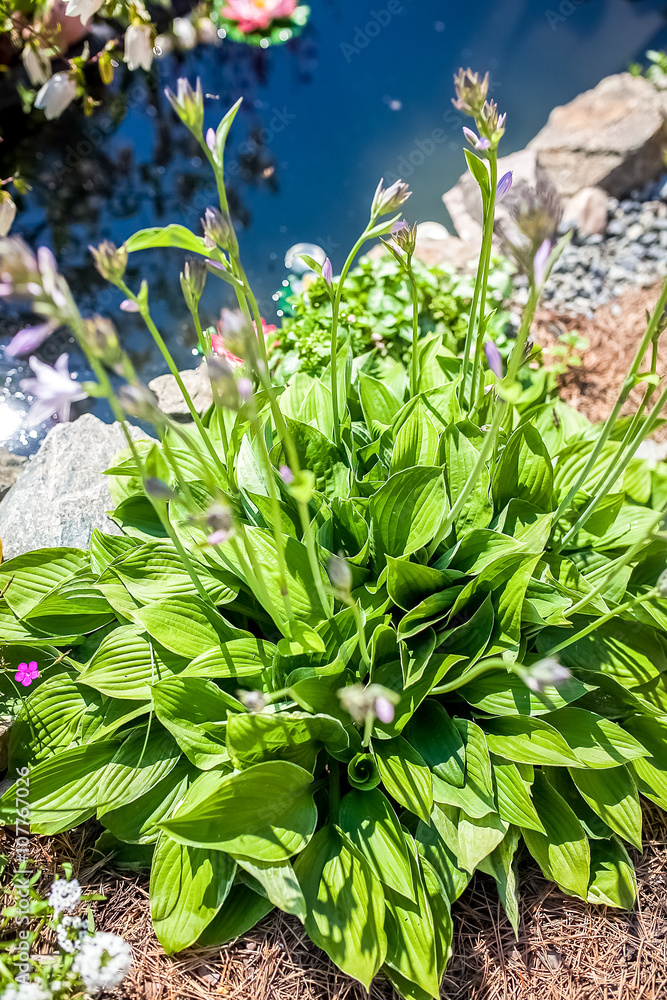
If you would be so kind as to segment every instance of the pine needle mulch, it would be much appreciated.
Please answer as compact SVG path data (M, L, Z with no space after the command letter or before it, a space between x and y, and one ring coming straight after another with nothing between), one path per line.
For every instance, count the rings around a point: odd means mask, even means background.
M654 807L645 806L644 854L635 856L639 889L637 907L630 913L584 904L563 895L554 885L546 881L526 854L520 867L522 896L520 933L517 941L499 902L493 880L479 874L453 910L455 932L452 957L441 993L446 1000L664 1000L667 996L667 815ZM121 934L133 945L134 967L123 987L113 995L120 1000L362 1000L367 997L363 989L335 968L307 939L297 921L276 912L239 940L222 948L186 952L176 957L165 957L151 929L147 876L115 872L108 860L94 856L84 831L51 838L33 838L32 857L42 869L45 888L64 860L71 860L76 875L88 891L104 893L107 902L93 904L97 928ZM388 1000L395 997L388 983L378 982L371 990L370 1000ZM2 850L10 850L10 835L4 833Z

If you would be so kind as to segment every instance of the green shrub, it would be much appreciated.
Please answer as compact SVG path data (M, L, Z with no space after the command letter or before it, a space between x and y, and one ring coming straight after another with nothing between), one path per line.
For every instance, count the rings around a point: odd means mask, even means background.
M462 358L453 357L439 332L422 336L416 309L408 364L377 351L355 358L340 317L345 277L360 242L388 235L407 192L402 185L376 191L369 223L336 283L327 264L321 269L332 300L331 356L320 378L299 371L284 390L273 385L249 316L259 317L227 218L221 162L232 110L209 142L192 126L218 177L222 211L206 213L206 240L176 226L137 234L119 251L107 244L95 250L98 267L134 304L169 357L151 317L146 286L136 295L123 280L127 255L149 246L180 247L209 258L209 269L235 289L242 312L225 318L226 349L246 360L242 367L208 356L215 405L190 427L170 423L138 380L106 320L82 320L47 253L36 259L16 240L0 244L3 279L12 294L32 293L36 310L68 320L96 372L99 384L82 387L107 397L121 421L125 412L154 420L160 440L132 441L108 472L120 536L94 532L89 551L51 549L22 555L0 567L5 662L36 661L42 674L18 713L10 748L10 772L30 768L29 820L35 833L57 833L97 816L105 829L97 846L122 866L150 866L153 925L165 951L220 944L246 932L275 906L301 919L308 934L341 969L367 986L381 970L404 998L437 997L453 940L450 908L477 869L492 875L515 930L519 917L516 863L521 845L563 891L585 900L628 909L635 903L636 881L627 846L641 847L640 794L667 808L667 603L665 592L667 469L634 457L638 444L657 425L666 396L655 367L667 293L663 291L612 414L604 425L593 425L548 392L525 368L528 332L543 282L558 253L548 198L515 211L514 251L530 277L530 300L506 368L487 336L486 291L495 203L497 146L504 126L479 79L467 72L458 79L459 104L473 113L484 142L467 158L485 199L485 234ZM401 227L387 244L412 285L413 231ZM182 284L204 347L197 307L205 274L193 266ZM617 419L631 388L645 384L644 404L635 418ZM18 816L15 790L0 799L0 818L11 825ZM122 372L129 383L116 396L106 369Z

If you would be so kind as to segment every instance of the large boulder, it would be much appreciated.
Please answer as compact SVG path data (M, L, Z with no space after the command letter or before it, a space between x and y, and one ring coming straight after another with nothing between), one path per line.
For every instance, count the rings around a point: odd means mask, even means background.
M112 505L107 478L100 474L127 443L119 423L106 424L91 414L84 414L74 422L59 424L51 429L37 453L0 504L0 534L5 560L36 548L68 546L87 548L94 527L109 533L120 533L106 513ZM135 439L145 437L145 433L133 426L132 435Z
M614 197L622 197L656 177L663 169L663 148L667 141L666 98L646 79L625 72L605 78L593 89L581 94L568 104L554 109L544 127L529 144L528 148L536 153L538 164L549 172L562 197L571 197L583 188L598 186Z
M16 480L20 474L26 461L24 456L13 454L4 447L0 447L0 501Z

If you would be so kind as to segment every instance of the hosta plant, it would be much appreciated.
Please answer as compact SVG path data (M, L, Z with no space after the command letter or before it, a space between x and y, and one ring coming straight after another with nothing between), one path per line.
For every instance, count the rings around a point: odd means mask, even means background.
M37 833L55 833L97 817L104 828L97 847L124 866L151 866L151 916L166 951L223 943L243 933L276 906L302 921L306 932L341 969L367 986L382 971L405 998L436 997L453 939L450 908L477 869L492 875L515 930L519 920L516 860L526 851L565 893L605 905L632 908L637 888L629 848L641 847L640 794L667 808L667 602L665 585L667 469L636 458L637 445L657 425L666 394L655 368L667 294L666 284L609 420L595 426L546 391L526 365L532 314L559 247L551 247L559 212L549 189L520 193L510 205L517 229L505 238L530 280L530 299L507 366L486 336L488 279L496 192L507 192L511 179L497 180L497 149L505 124L486 97L486 82L468 71L457 78L457 105L476 120L467 157L484 201L484 238L462 358L443 347L441 334L422 334L415 307L408 364L376 352L355 359L341 318L346 284L328 261L319 269L331 299L330 362L320 378L298 373L284 389L271 382L259 316L227 214L222 157L234 110L206 140L195 93L182 86L177 104L217 175L221 205L205 214L203 238L176 226L136 233L120 250L105 244L95 251L98 267L142 316L173 369L167 347L151 317L148 287L132 290L124 280L127 256L148 247L177 247L194 254L237 295L239 312L225 316L225 343L213 354L197 313L205 271L191 263L182 285L207 359L215 403L190 425L171 424L139 381L108 320L81 318L47 251L36 258L16 240L2 243L3 295L29 294L47 321L69 322L97 375L97 385L68 385L64 363L53 378L34 362L40 406L64 406L81 391L107 396L124 428L126 412L154 422L157 439L133 440L108 471L119 535L94 531L89 551L53 549L29 553L0 566L4 660L30 685L11 733L10 775L29 768L31 827ZM409 193L401 183L377 190L361 243L380 237L411 280L415 233L395 214ZM644 404L634 418L618 418L629 391L642 383ZM12 787L0 802L2 820L14 824L18 800ZM116 395L108 371L122 374L127 382ZM23 332L23 348L46 332Z

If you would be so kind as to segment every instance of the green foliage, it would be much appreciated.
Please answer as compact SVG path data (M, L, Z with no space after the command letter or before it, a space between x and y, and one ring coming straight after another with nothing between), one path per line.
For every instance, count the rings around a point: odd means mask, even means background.
M410 285L397 261L388 254L378 259L364 256L346 279L343 317L348 327L351 347L355 356L362 356L375 349L379 339L390 358L406 361L410 354L412 311ZM271 353L272 368L277 378L286 383L298 369L313 375L320 375L328 363L332 309L325 282L317 277L302 292L289 296L284 317L276 335L278 343ZM445 265L427 266L415 259L413 266L418 292L421 336L432 332L443 336L443 345L456 356L465 338L473 292L473 281ZM498 310L491 320L489 332L503 352L509 347L506 332L508 314L502 311L503 300L509 292L510 282L507 265L498 260L490 276L489 306Z
M30 649L43 673L19 710L10 750L10 773L29 766L31 828L50 835L97 816L105 830L97 846L123 866L151 865L152 921L166 951L219 944L243 933L275 906L299 917L312 940L365 988L382 971L403 998L436 998L452 946L451 907L478 868L492 876L514 929L519 921L517 859L526 849L547 877L578 898L623 908L634 904L636 883L626 846L641 844L640 794L667 807L667 627L665 469L634 457L638 442L654 428L666 398L654 371L639 375L639 363L658 336L667 298L666 284L622 392L648 378L657 393L649 415L622 421L595 426L552 396L547 378L523 364L535 293L503 376L482 366L488 317L482 292L468 331L472 357L459 358L445 320L417 334L405 365L401 330L407 307L398 281L390 304L370 303L397 335L394 354L360 345L338 314L344 279L325 293L332 309L331 356L277 387L261 357L262 341L241 314L234 319L246 360L241 371L210 363L215 402L191 433L154 410L160 440L120 455L109 471L120 538L94 531L89 552L51 548L0 565L0 632L7 652ZM361 242L387 233L396 219L378 223L404 195L379 188ZM244 305L256 306L233 246L219 256ZM377 269L398 278L394 263L362 264L347 310L356 309ZM97 354L90 361L117 415L124 415ZM0 800L0 822L15 823L18 801L11 787ZM184 235L168 227L157 238L182 249ZM134 297L150 328L147 295ZM394 258L412 283L412 259ZM486 193L492 221L494 184Z

